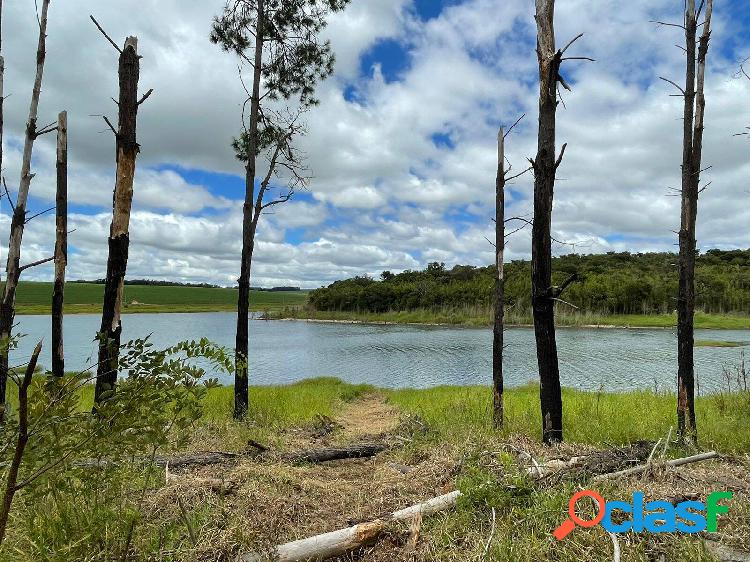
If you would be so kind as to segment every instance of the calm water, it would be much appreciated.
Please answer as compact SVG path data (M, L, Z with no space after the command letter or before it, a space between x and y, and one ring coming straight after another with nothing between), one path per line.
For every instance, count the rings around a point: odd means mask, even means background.
M483 329L252 321L250 326L251 384L289 383L305 378L328 375L356 383L370 383L385 387L426 387L445 384L456 385L490 384L491 380L491 330ZM566 386L595 390L603 386L610 391L638 388L673 388L676 375L676 333L672 330L569 329L558 329L558 344L562 383ZM235 316L231 313L203 313L199 314L131 314L124 317L124 341L153 334L152 340L156 346L165 347L186 339L197 339L204 336L221 345L233 348ZM537 378L533 329L509 329L506 334L505 371L507 385L520 385ZM83 369L97 353L93 338L101 319L96 315L70 315L65 318L66 369ZM737 365L742 348L697 348L695 354L701 393L719 390L723 365ZM47 345L50 340L50 316L19 316L16 333L27 334L11 358L12 364L22 364L29 356L35 343L43 336ZM698 330L695 338L750 342L750 331L722 331ZM51 363L49 348L45 347L41 361L47 369Z

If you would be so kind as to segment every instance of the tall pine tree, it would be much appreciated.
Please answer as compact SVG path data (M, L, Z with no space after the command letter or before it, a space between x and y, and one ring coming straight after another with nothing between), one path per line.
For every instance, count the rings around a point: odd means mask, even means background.
M243 133L233 144L239 159L245 163L245 198L243 208L243 230L235 350L235 419L243 419L248 409L248 334L251 267L258 221L264 209L290 200L295 188L305 181L304 170L299 157L293 150L293 141L303 130L299 120L300 113L318 102L314 96L316 84L333 73L334 57L329 42L320 38L329 13L342 10L350 0L231 0L214 20L210 39L228 52L235 53L252 71L252 87L249 97L250 114L247 120L243 114ZM263 154L268 158L269 169L256 188L257 158ZM286 186L276 196L272 192L270 180L277 172L288 180ZM276 110L282 100L289 100L293 107L288 116Z

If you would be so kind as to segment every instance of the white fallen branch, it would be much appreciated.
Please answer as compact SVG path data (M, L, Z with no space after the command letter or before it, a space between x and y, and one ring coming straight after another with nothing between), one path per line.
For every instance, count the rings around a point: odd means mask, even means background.
M263 562L271 560L275 562L297 562L309 560L323 560L340 555L375 541L385 528L388 522L413 519L417 515L425 516L449 509L454 506L458 498L462 495L460 491L455 491L448 494L434 498L424 502L393 513L388 517L308 538L295 541L274 547L270 553L253 553L241 555L237 558L237 562Z
M688 464L718 458L719 454L713 451L687 457L668 461L664 464L669 467L677 467ZM650 468L653 464L647 464L611 473L602 474L593 478L592 481L601 481L621 477L634 475L643 473Z
M495 507L492 507L492 521L490 534L485 544L484 550L483 554L481 558L481 562L482 562L486 559L495 533L496 525L496 511Z
M618 538L614 533L608 532L613 544L614 553L613 554L613 562L621 562L621 551Z

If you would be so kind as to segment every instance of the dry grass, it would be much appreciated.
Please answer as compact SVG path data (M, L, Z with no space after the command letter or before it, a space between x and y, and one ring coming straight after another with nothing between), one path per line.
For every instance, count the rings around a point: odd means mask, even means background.
M548 448L525 435L478 437L467 434L461 439L442 440L418 418L404 415L378 393L371 392L339 405L337 414L279 430L272 453L223 467L207 467L172 476L168 484L148 495L145 519L189 521L196 540L195 548L181 551L180 560L213 561L233 560L239 552L264 551L277 544L343 528L355 522L366 521L458 488L466 493L455 511L425 518L415 550L406 549L410 523L393 524L376 543L340 559L385 562L397 560L475 562L479 560L611 560L611 540L601 529L579 530L559 545L550 533L564 518L569 496L584 482L575 478L539 483L524 476L531 462L524 452L541 464L594 454L601 449L591 445L563 444ZM748 457L737 457L673 469L655 468L642 477L621 480L599 487L608 499L625 498L636 490L644 491L650 500L692 495L703 500L713 490L730 490L736 493L729 516L722 518L718 536L708 537L750 552L750 489ZM700 538L672 535L638 535L631 533L620 537L624 560L712 560ZM340 461L316 465L290 464L278 453L295 450L383 439L394 447L372 459ZM496 508L498 522L485 558L485 546L490 534L490 507ZM210 484L218 477L226 483L225 493ZM630 461L621 455L609 469ZM397 468L410 467L406 474ZM179 508L180 497L186 513Z
M195 551L195 560L229 560L241 550L262 551L278 544L349 526L352 521L367 521L451 490L456 467L454 455L446 448L417 456L398 444L408 442L409 437L400 436L399 413L380 396L367 394L360 400L346 405L335 418L338 428L322 436L314 423L288 429L277 443L279 448L261 458L249 459L232 466L212 467L171 475L169 484L154 492L148 499L147 518L177 518L181 516L177 499L181 497L189 516L201 522L195 531L198 539ZM371 459L356 459L320 464L290 464L280 457L282 452L373 440L389 440L395 445L394 449ZM205 484L216 478L222 478L231 493L218 494ZM392 467L393 463L408 464L411 470L406 474Z

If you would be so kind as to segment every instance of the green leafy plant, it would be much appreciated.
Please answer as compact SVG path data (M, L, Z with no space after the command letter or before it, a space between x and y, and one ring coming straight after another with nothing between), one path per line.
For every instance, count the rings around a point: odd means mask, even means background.
M34 370L41 347L41 341L22 377L12 369L11 377L18 387L18 409L10 409L7 421L0 429L0 461L5 469L5 495L0 511L0 545L4 538L16 491L25 490L21 502L35 506L49 505L61 514L66 514L69 527L90 526L91 515L109 513L108 519L116 518L127 539L123 548L127 551L139 515L139 502L125 491L145 490L153 479L156 452L184 446L194 424L202 415L204 398L208 389L217 385L216 379L205 379L206 368L231 372L234 360L225 350L205 339L180 343L164 350L155 350L148 338L130 341L120 348L119 369L123 375L116 387L107 389L94 413L89 410L96 365L83 372L62 377L34 376ZM109 529L85 531L106 545Z

